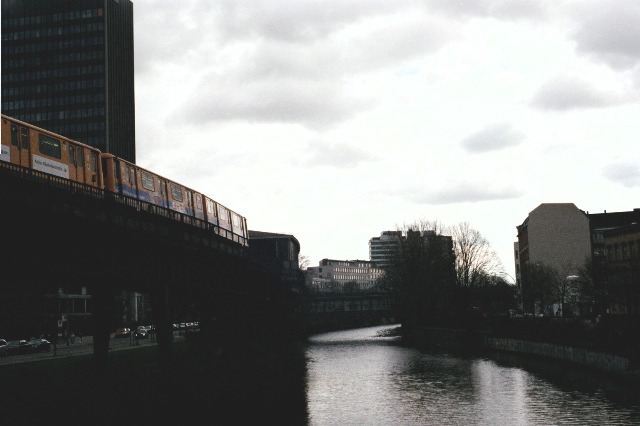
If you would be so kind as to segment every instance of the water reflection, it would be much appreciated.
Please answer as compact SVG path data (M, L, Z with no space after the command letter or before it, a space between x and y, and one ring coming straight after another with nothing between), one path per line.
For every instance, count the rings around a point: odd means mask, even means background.
M375 327L317 335L310 339L307 352L309 358L307 391L309 422L313 425L340 425L479 424L486 425L515 424L519 425L542 424L640 424L640 400L637 395L630 397L624 388L618 389L627 396L627 400L617 400L596 383L590 388L584 386L584 381L573 382L572 376L562 377L559 384L542 375L530 371L508 359L493 359L443 353L422 353L415 349L400 346L396 337L376 337L377 333L390 327Z

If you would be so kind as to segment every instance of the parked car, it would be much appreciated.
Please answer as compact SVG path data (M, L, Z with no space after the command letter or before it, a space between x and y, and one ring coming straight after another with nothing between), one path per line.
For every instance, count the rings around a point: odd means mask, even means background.
M118 328L115 332L114 337L117 338L126 338L130 336L131 330L128 328Z
M16 355L29 353L31 351L31 347L27 340L22 339L18 340L11 340L7 342L7 347L8 355Z
M7 342L5 339L0 339L0 356L7 356L8 354L7 345L8 347Z
M146 329L142 328L138 328L135 333L135 338L138 339L145 339L148 337L148 333Z
M32 339L28 342L31 347L32 352L45 352L50 351L51 347L51 343L46 339L40 338L36 338L38 339Z

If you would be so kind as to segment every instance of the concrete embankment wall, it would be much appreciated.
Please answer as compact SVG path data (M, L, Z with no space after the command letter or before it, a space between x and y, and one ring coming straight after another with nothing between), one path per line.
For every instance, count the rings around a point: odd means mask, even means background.
M593 351L581 348L563 345L491 336L485 336L484 341L484 347L487 349L519 353L544 357L562 360L574 363L604 371L618 374L634 376L640 379L640 371L631 369L629 359L617 355Z
M414 330L404 336L410 342L418 346L470 350L483 350L508 352L560 360L573 363L630 378L640 380L640 370L631 364L628 358L613 354L593 351L581 348L564 345L494 336L479 332L441 328L426 328L418 330Z

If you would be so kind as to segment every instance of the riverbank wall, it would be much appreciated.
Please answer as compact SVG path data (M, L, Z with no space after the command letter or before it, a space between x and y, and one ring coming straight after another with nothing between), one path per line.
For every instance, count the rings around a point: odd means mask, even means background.
M640 381L640 368L632 363L627 357L573 346L507 337L503 337L480 331L442 328L420 328L408 331L404 330L402 334L406 342L420 348L460 350L467 351L496 351L557 360L608 373L614 374L622 378Z

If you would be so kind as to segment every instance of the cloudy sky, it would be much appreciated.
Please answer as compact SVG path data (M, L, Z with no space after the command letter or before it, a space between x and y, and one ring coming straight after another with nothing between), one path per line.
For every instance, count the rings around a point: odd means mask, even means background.
M400 225L423 219L450 225L466 220L489 240L509 274L513 275L512 249L517 227L541 202L571 202L587 212L631 210L640 206L640 5L637 0L419 0L393 1L360 0L286 1L264 0L134 0L136 73L137 163L204 193L248 218L249 229L292 234L301 242L301 251L315 266L322 259L368 259L368 239Z

